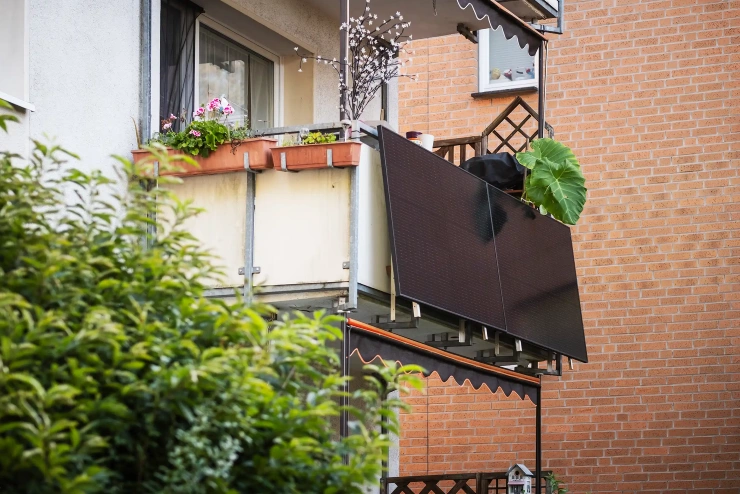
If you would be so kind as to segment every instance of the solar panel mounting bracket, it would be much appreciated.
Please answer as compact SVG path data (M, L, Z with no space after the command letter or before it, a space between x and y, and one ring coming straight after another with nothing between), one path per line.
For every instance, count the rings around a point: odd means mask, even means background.
M381 329L391 331L398 329L415 329L419 328L420 318L415 317L407 321L401 321L379 322L385 316L375 316L375 321L373 325Z

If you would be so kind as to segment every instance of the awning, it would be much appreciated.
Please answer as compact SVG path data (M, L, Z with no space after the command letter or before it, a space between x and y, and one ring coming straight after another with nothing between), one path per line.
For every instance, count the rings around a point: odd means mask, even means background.
M521 47L523 48L527 47L529 54L534 56L543 40L546 41L544 36L494 0L455 0L460 8L472 10L476 18L477 22L487 22L488 26L480 27L467 22L467 25L473 29L483 29L490 26L493 30L502 27L506 40L516 36Z
M546 38L540 33L495 0L409 0L402 2L395 0L373 0L370 5L373 13L384 19L400 10L405 20L412 22L407 33L413 34L413 39L423 39L448 35L458 33L458 24L462 24L472 31L483 29L502 27L507 39L516 36L521 47L528 46L529 55L534 55ZM306 0L306 4L339 21L339 0ZM350 17L360 15L366 2L353 0L349 4Z
M478 390L484 383L494 394L500 388L506 396L516 393L522 400L526 396L535 404L540 386L540 378L523 375L510 370L475 361L455 354L450 353L352 319L347 319L347 326L350 353L358 353L363 362L369 362L378 357L386 361L395 361L405 364L416 364L426 369L427 373L437 372L443 381L447 381L450 377L454 377L456 382L462 385L465 381L469 381Z

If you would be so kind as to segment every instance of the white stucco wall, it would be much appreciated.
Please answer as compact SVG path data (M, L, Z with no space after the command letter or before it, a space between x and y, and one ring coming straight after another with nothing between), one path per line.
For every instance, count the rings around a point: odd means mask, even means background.
M43 138L44 132L55 139L63 146L81 157L80 168L87 169L101 168L113 174L113 161L108 157L112 154L128 155L136 146L133 118L138 121L140 96L139 57L139 0L94 1L86 0L68 0L62 1L30 0L30 99L37 110L29 115L29 133L32 138Z

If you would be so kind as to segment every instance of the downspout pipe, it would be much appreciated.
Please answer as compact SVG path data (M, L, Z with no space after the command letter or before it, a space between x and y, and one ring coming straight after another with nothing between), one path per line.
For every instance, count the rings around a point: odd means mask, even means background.
M347 79L348 75L346 70L349 47L349 32L348 27L344 29L340 29L340 55L339 59L340 65L340 77L343 82L348 83ZM349 0L339 0L340 14L340 24L349 25ZM347 116L346 107L347 109L347 92L340 90L340 121L346 120Z
M538 138L540 139L544 137L545 127L546 124L545 119L545 111L546 71L546 42L544 39L540 44L538 61L539 60L538 112Z
M140 83L139 129L139 136L142 143L147 141L151 135L151 53L152 35L151 28L152 6L152 0L140 0L140 65L139 69L140 73Z

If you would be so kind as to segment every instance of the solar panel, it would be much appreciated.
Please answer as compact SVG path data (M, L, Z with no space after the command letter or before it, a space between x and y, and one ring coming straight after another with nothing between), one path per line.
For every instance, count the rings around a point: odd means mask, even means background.
M520 201L489 185L490 202L496 235L495 239L498 265L506 318L506 331L517 337L582 361L587 361L587 356L570 229L565 225L543 215Z
M490 186L480 179L387 129L378 127L397 295L489 327L498 329L543 347L583 361L587 359L569 227L541 215L530 207Z
M381 133L384 176L396 286L399 295L485 325L503 330L505 325L488 198L487 184L395 133L385 131Z

